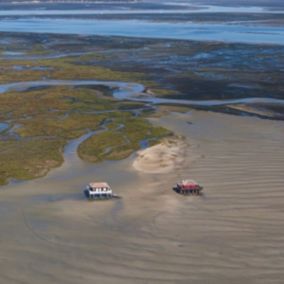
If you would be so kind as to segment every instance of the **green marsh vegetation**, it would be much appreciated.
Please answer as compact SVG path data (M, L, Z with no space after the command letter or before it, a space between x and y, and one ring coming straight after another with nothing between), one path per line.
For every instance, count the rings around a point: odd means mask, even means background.
M170 134L170 132L161 127L154 127L146 120L139 117L134 117L131 113L127 112L121 113L117 112L112 114L112 121L108 128L109 130L101 133L90 138L84 142L79 147L79 154L82 159L92 162L100 161L107 159L114 160L126 158L129 155L140 148L140 142L145 140L151 145L156 144L161 138Z
M63 150L68 141L79 137L86 133L105 127L103 131L85 141L79 148L79 155L82 159L92 162L96 162L106 159L123 159L139 148L141 140L149 140L149 145L156 143L162 137L169 134L167 130L152 126L147 120L147 116L152 112L141 110L139 117L136 110L144 107L144 103L118 102L111 96L112 90L102 86L89 87L45 87L33 88L24 92L9 92L1 94L0 107L0 122L7 122L11 127L0 134L0 151L1 155L0 168L0 184L5 184L12 179L24 180L43 176L52 168L60 166L63 161ZM99 60L101 56L93 52L80 55L46 59L44 55L49 55L51 51L43 48L37 43L24 53L28 56L34 56L34 59L16 58L9 58L1 57L0 62L1 69L0 78L0 84L48 79L65 80L81 80L88 79L139 82L155 88L155 83L148 80L145 74L138 72L129 72L113 70L109 68L88 63L93 60Z
M45 79L77 80L84 79L109 80L118 81L145 81L145 75L137 72L126 72L114 71L108 68L97 66L90 66L77 63L81 59L77 56L75 57L70 57L58 59L40 59L31 61L21 60L13 60L1 59L0 63L2 71L0 75L0 83L5 83L23 81L29 81ZM15 71L14 66L21 66L23 70ZM42 67L42 70L33 70L37 67Z
M11 179L19 179L23 180L43 176L52 168L60 166L63 161L63 150L68 141L79 137L91 131L102 129L99 134L93 136L80 145L79 154L82 159L92 162L96 162L106 159L123 159L139 148L139 141L149 139L150 143L156 143L162 137L170 133L165 129L153 126L146 120L147 114L142 112L141 116L134 116L131 110L143 107L143 104L117 101L109 96L105 96L103 92L94 88L62 87L50 87L46 88L34 89L24 92L10 92L1 94L0 107L1 111L0 120L9 123L10 128L0 134L0 151L1 155L0 168L0 184L5 184Z
M268 46L215 43L169 41L137 38L77 36L71 35L48 35L1 33L0 60L0 84L39 80L108 80L141 83L155 96L179 99L218 99L268 96L275 98L283 98L283 59L283 46ZM90 86L85 88L73 87L34 88L26 92L11 92L0 95L0 122L8 123L10 128L0 132L0 184L5 184L11 179L28 179L44 175L49 170L60 165L63 161L63 150L68 141L94 130L106 128L81 144L78 151L81 158L94 163L106 159L118 159L126 157L140 147L141 140L147 140L149 144L155 143L162 137L169 134L165 129L155 128L148 122L147 117L162 115L170 111L186 112L189 108L178 106L164 106L155 111L146 108L137 115L137 109L145 107L142 103L115 101L111 95L112 90L102 86ZM220 108L211 110L238 114L242 111ZM276 112L283 113L283 108L276 108Z

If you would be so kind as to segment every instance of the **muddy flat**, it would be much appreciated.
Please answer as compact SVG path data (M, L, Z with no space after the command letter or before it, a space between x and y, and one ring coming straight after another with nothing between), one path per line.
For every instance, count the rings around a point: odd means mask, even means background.
M184 114L175 113L159 118L152 119L153 123L164 126L185 137L186 147L180 160L171 172L151 173L136 170L133 166L136 154L125 160L94 165L83 162L76 158L76 153L71 154L61 168L51 171L46 177L31 181L12 184L1 188L0 215L0 283L77 283L241 283L282 283L284 276L284 213L283 208L284 124L280 121L263 120L252 117L243 117L199 111ZM107 180L122 199L98 202L87 202L82 193L85 184L93 180ZM192 178L204 185L204 197L182 197L171 190L174 183L183 178Z

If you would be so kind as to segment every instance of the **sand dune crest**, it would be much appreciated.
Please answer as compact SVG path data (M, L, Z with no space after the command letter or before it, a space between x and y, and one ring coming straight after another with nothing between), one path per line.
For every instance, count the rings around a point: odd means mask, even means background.
M187 144L183 138L179 137L170 137L172 138L167 138L163 140L160 144L153 146L144 150L138 151L137 156L133 163L133 166L135 170L146 173L151 173L155 174L160 173L168 173L175 169L175 168L179 167L183 164L186 150Z

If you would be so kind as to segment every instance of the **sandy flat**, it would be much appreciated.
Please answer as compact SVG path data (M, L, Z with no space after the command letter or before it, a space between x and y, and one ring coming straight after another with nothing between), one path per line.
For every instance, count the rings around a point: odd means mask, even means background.
M180 137L175 137L173 138L166 138L159 144L143 150L137 151L137 156L133 163L133 167L138 171L142 172L147 173L157 174L168 173L174 170L179 167L181 167L185 159L186 147L189 147L185 140Z
M183 153L182 166L172 167L175 162L166 167L170 171L152 174L133 170L134 155L124 161L109 162L93 165L69 158L62 168L53 171L45 178L0 188L0 283L15 284L73 284L84 283L121 284L144 283L211 284L282 284L284 277L284 192L283 188L284 180L284 122L265 120L252 117L240 117L200 111L193 111L187 114L174 113L164 117L153 119L153 123L164 126L185 137L187 146L182 151L166 145L156 147L150 161L157 161L160 151L178 154ZM94 180L108 181L114 190L122 199L96 203L85 201L82 192L86 183ZM204 185L204 197L183 197L172 191L172 184L185 177L194 179ZM147 163L140 157L139 166L143 168ZM146 158L154 149L145 150ZM193 154L199 158L192 160Z

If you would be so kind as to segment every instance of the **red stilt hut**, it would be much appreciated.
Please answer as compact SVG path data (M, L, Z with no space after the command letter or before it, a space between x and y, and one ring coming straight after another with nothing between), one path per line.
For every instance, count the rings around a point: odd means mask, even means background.
M177 183L173 190L180 194L187 195L200 195L203 188L203 187L193 180L182 180L181 182Z

